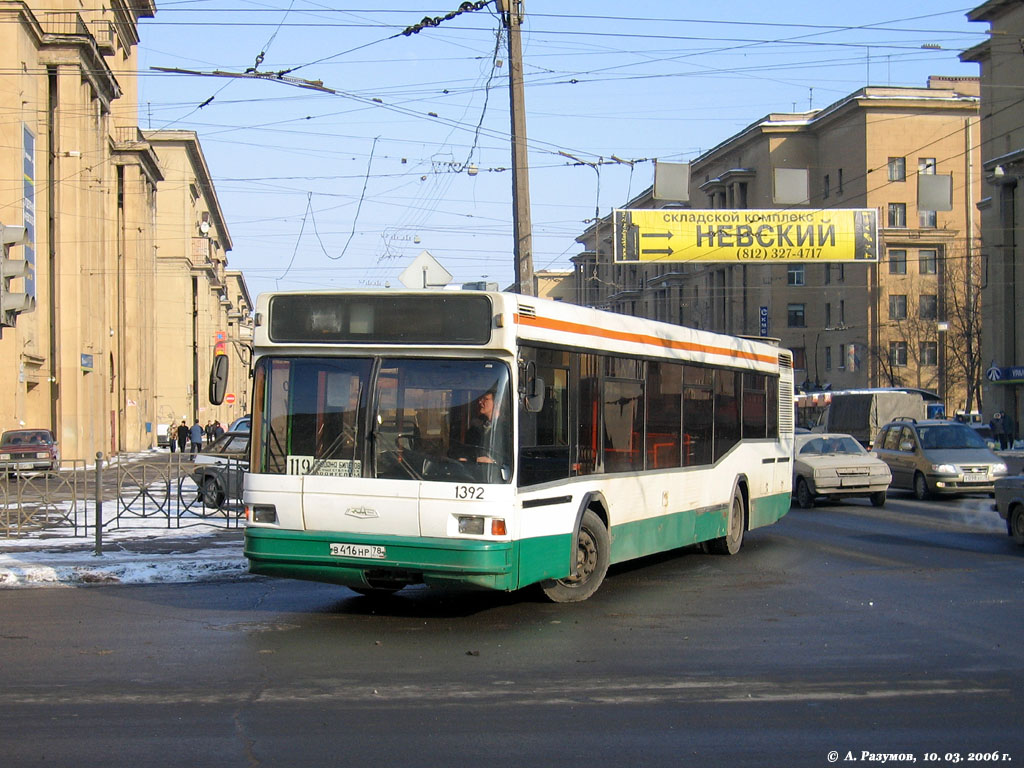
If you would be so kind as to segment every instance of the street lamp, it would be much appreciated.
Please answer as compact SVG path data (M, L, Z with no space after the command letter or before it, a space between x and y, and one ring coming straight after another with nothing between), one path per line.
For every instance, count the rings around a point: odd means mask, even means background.
M943 404L944 412L944 416L948 416L948 409L946 403L946 365L945 342L945 334L949 329L949 321L938 321L936 327L938 334L938 343L939 391L940 398Z

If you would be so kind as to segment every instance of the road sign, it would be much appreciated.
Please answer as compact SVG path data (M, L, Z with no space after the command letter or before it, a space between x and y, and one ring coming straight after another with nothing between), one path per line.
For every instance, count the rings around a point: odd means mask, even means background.
M615 211L615 262L714 262L737 263L836 262L876 262L878 258L877 231L877 212L872 209L839 209L831 210L799 209L777 210L717 209L707 210L665 209L620 209Z
M236 397L234 393L229 393L225 395L224 400L225 404L232 405L236 402Z
M438 288L444 287L452 280L452 276L428 251L423 250L399 276L399 280L406 288L415 290L419 289Z

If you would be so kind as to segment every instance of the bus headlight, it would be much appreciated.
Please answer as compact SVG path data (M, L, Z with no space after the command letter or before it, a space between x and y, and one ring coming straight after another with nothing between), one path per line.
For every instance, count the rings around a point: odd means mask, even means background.
M458 530L460 534L475 535L483 535L484 531L484 518L472 516L458 516Z
M259 504L248 507L248 517L251 522L258 523L274 524L277 523L276 507L273 505L265 505Z

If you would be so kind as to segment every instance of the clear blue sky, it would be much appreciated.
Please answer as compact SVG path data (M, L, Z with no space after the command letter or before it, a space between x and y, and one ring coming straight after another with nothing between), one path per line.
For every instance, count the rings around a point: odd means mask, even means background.
M158 0L157 16L141 23L141 84L139 124L144 128L190 129L198 132L234 242L228 266L244 271L252 295L269 290L398 286L397 276L421 250L429 250L460 282L485 279L506 287L513 276L507 49L493 3L407 37L400 33L410 25L457 9L462 0L328 3L305 0ZM958 53L984 39L986 25L969 23L964 14L977 4L867 0L856 2L686 2L682 0L526 0L523 39L535 269L568 268L587 219L621 206L652 183L654 159L687 162L769 112L821 108L867 84L923 87L929 74L977 75L977 66L958 62ZM323 82L335 95L273 82L154 73L150 66L245 72L263 52L258 70ZM591 163L613 155L634 164L576 165L559 151ZM471 163L480 170L474 177L462 170Z

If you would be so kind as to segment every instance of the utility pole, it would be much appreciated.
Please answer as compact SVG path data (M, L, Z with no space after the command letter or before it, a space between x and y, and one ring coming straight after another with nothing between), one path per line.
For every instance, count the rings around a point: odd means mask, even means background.
M508 46L511 128L513 186L513 214L515 277L515 291L527 295L534 295L534 284L532 250L532 228L530 210L528 159L526 136L526 123L520 30L523 16L523 0L496 0L505 27L508 33Z

